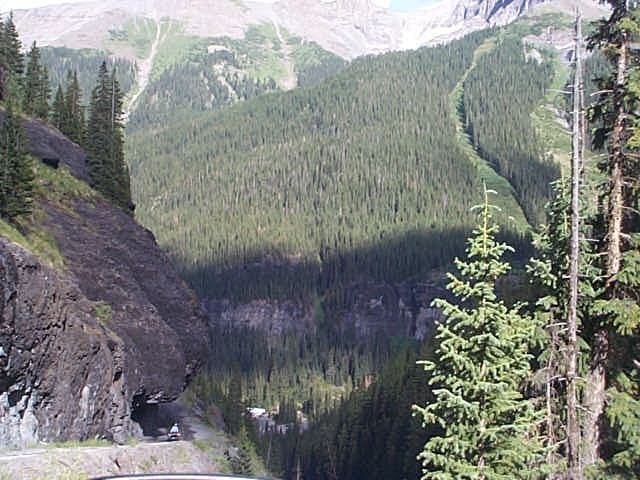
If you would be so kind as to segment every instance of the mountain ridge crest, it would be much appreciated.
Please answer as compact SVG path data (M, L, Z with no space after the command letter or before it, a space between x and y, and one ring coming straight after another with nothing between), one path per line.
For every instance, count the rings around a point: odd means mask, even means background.
M39 44L80 48L104 48L109 38L109 32L120 27L128 20L144 17L157 21L167 17L178 21L184 25L186 33L201 37L227 36L241 39L251 26L267 23L277 24L291 34L317 43L327 50L349 60L367 54L377 54L395 50L405 50L446 42L479 29L508 24L537 5L546 4L568 13L578 4L591 15L607 11L594 0L472 0L442 1L422 7L413 12L396 12L382 6L381 1L371 0L252 0L147 0L143 2L132 2L128 0L115 0L109 3L98 1L50 6L14 11L15 22L27 45L37 39Z

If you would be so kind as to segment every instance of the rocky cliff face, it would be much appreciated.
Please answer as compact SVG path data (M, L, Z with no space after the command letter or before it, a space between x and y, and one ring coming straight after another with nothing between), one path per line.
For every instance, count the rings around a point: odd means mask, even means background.
M391 337L404 336L422 339L433 327L436 321L442 318L441 310L430 306L434 298L449 298L450 294L444 287L444 280L435 276L432 280L424 282L408 282L397 284L366 282L352 285L348 290L348 297L352 300L348 308L341 312L335 320L345 334L359 338L373 337L379 335ZM218 325L244 327L260 330L269 338L279 338L284 335L314 332L317 327L313 305L294 301L281 301L258 299L242 304L234 304L226 300L218 300L210 299L205 304L210 323Z
M23 445L42 440L73 438L86 438L110 433L114 438L123 440L132 432L130 391L124 376L126 356L124 342L111 330L97 319L91 302L83 294L72 277L57 272L20 247L0 237L0 390L0 445Z
M157 246L152 234L138 225L125 212L113 207L98 195L66 192L63 197L47 195L56 189L56 184L42 184L37 199L38 225L47 231L63 259L64 265L54 267L19 245L0 235L0 445L22 445L40 440L82 439L97 436L123 441L129 436L139 434L139 426L130 418L147 406L175 399L182 391L188 379L205 359L207 346L206 318L196 298L180 279L166 256ZM32 151L45 159L58 161L80 178L86 176L83 151L48 127L36 122L26 124Z
M548 2L548 0L461 0L455 6L454 13L449 20L452 23L457 23L477 18L490 23L506 23L525 13L532 7L538 4Z

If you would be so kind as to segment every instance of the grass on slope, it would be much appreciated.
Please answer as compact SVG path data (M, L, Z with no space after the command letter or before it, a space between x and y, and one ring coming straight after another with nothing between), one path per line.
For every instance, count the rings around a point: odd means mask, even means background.
M470 135L465 131L459 111L462 107L463 84L468 75L475 67L480 57L492 50L495 46L496 38L489 38L475 51L472 64L460 79L449 96L449 100L452 117L457 119L456 126L456 139L467 157L477 169L479 176L489 189L496 191L498 195L491 200L501 209L503 214L499 217L502 223L511 227L516 231L523 233L528 231L530 227L522 209L515 199L515 193L510 183L496 172L475 150L471 142Z
M560 97L568 79L570 78L570 69L556 61L555 70L556 73L552 85L547 94L543 103L531 114L532 121L546 149L546 153L551 156L560 167L564 175L568 173L570 169L571 141L571 134L559 115L563 106L563 101Z
M125 23L124 27L125 34L127 38L127 42L131 44L135 49L138 58L145 58L150 54L151 46L155 37L156 31L156 23L152 19L140 17L135 17Z
M173 20L164 17L160 22L158 28L160 28L160 41L150 77L152 79L158 78L165 70L174 65L180 64L199 52L204 51L206 42L203 38L190 35L186 33L182 24Z
M286 71L282 59L282 45L276 34L274 26L270 24L263 24L250 27L242 40L231 39L226 37L207 39L187 34L182 24L174 20L163 18L158 25L160 29L160 40L151 75L151 80L157 80L162 73L171 67L188 61L197 60L198 56L206 53L208 45L223 45L235 53L239 61L240 67L250 77L260 80L274 79L279 82L285 77Z
M34 224L27 224L23 221L17 224L11 224L0 218L0 235L5 237L29 251L51 266L57 269L62 269L64 266L64 260L59 251L55 242L49 233Z
M63 166L58 169L54 169L45 165L38 159L31 158L35 174L35 182L33 211L29 216L18 219L16 223L10 223L0 219L0 233L32 253L51 266L57 269L64 269L64 260L52 235L40 224L45 213L39 205L40 200L55 204L59 208L66 208L70 200L79 197L89 200L97 195L86 183L77 179Z

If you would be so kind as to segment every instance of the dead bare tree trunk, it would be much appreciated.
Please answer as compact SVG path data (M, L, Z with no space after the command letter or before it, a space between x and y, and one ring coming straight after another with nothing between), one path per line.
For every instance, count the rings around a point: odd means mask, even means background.
M569 299L567 319L566 361L567 403L567 455L568 477L574 480L581 480L583 475L580 451L581 441L581 432L578 412L577 375L577 357L578 353L577 344L578 318L577 312L578 302L580 239L580 189L583 160L582 156L584 139L582 135L584 120L583 89L581 47L582 41L581 16L578 11L576 15L575 38L575 69L573 91L573 121L572 144L571 189L571 225L570 248L569 281Z

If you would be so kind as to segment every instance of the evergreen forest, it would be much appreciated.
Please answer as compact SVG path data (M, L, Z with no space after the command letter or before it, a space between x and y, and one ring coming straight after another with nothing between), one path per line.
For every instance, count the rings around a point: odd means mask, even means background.
M131 91L135 82L135 64L123 58L114 57L105 51L86 49L79 50L60 47L45 46L40 48L41 63L48 68L50 83L53 91L60 85L66 85L68 78L69 72L76 72L82 97L88 100L95 85L95 77L103 61L106 61L108 71L116 69L122 93L126 95Z
M498 95L515 100L520 90L531 90L530 102L504 101L497 105L505 116L520 107L519 115L527 117L541 99L550 80L548 64L528 59L522 46L504 34L488 47L502 55L476 55L496 33L486 30L441 47L357 59L345 69L316 86L283 93L270 93L225 109L197 113L176 109L172 119L149 130L131 127L127 141L135 192L140 200L139 219L155 231L161 244L170 251L191 285L205 298L229 298L240 301L255 298L309 298L340 292L341 287L361 277L397 282L442 266L464 250L464 237L474 219L469 210L484 180L502 185L502 222L514 242L523 245L528 219L541 219L540 211L519 206L544 204L547 184L559 171L543 158L543 149L534 133L509 122L505 136L522 145L514 164L502 167L514 172L528 160L540 163L512 186L487 165L492 162L472 158L459 140L466 114L457 107L454 92L463 78L473 86L476 79L468 74L486 63L504 62L497 70L527 70Z
M639 9L625 1L609 0L612 15L592 25L585 40L577 17L571 59L564 62L539 38L556 25L554 16L529 17L509 27L482 30L440 46L359 58L349 63L266 25L251 29L244 40L208 39L180 38L189 44L186 55L167 50L128 118L124 109L135 93L135 65L95 52L22 46L10 15L0 23L0 218L23 229L36 220L37 198L33 158L26 153L25 118L48 122L85 149L92 188L149 227L204 303L217 300L231 306L296 305L313 324L266 332L252 326L227 324L210 311L212 348L205 369L190 384L187 398L204 412L219 411L238 454L228 462L234 474L257 475L256 455L273 476L295 480L418 479L631 479L640 477L640 134ZM436 277L444 292L429 305L404 306L417 314L430 307L438 318L422 335L362 334L344 319L355 304L358 289L381 284L406 287ZM536 119L555 86L565 85L554 122L571 128L570 166L557 164ZM284 52L294 55L298 88L282 89ZM140 49L148 47L148 31L125 29L111 32L114 45L134 35ZM262 425L250 416L249 408L260 406L270 413ZM261 49L267 42L279 45L273 58Z
M201 158L228 169L225 159L250 168L253 180L238 172L244 183L235 198L229 182L213 195L245 222L259 220L254 232L268 238L267 218L255 212L273 199L272 216L291 208L291 176L269 195L260 196L261 188L277 181L273 171L292 154L287 173L309 158L307 190L316 193L315 212L321 213L322 200L349 199L326 208L335 214L318 233L328 237L342 218L342 206L354 204L359 183L374 206L359 229L381 228L396 218L413 219L403 188L384 183L409 165L394 163L382 174L380 148L394 161L406 140L423 161L410 170L418 179L432 152L448 160L440 173L450 175L448 168L464 168L476 189L495 181L456 139L466 138L480 157L513 186L513 199L526 223L539 226L534 234L535 251L528 250L516 222L505 215L504 198L487 189L478 210L478 195L458 188L456 201L467 202L467 217L460 206L442 203L459 223L458 231L444 229L448 251L424 249L424 245L379 239L380 249L357 248L357 228L344 248L342 233L322 240L339 260L336 268L320 248L315 271L286 257L289 238L279 238L267 252L234 244L234 257L245 271L224 276L224 291L208 281L202 268L186 270L188 279L205 295L233 298L235 279L242 278L242 301L265 296L279 299L311 294L319 319L333 319L350 300L334 293L362 277L391 280L421 275L420 267L442 267L455 254L455 273L448 274L450 297L435 301L445 318L420 346L384 339L352 344L328 330L307 336L283 336L277 348L257 332L237 330L218 332L221 353L193 388L199 398L216 399L233 430L248 432L269 470L286 478L338 479L383 478L636 478L640 473L638 447L639 407L637 344L640 316L638 291L638 164L635 154L636 58L626 56L629 39L638 32L636 12L614 2L613 17L596 25L588 44L594 52L581 66L574 56L568 89L575 92L564 105L574 133L574 181L559 180L560 166L553 163L529 119L550 87L557 66L543 49L527 46L504 30L475 34L445 47L358 60L328 81L306 91L260 96L251 112L242 105L215 113L218 123L205 116L193 123L183 151L193 159L191 146L213 132L218 142ZM526 269L532 288L524 296L504 290L502 280L511 271L514 258L532 257ZM250 432L256 425L238 413L255 404L277 409L277 429ZM315 157L307 145L296 147L289 132L302 143L337 137L345 158L334 166L330 144ZM171 250L183 264L195 253L179 235L180 223L173 223ZM411 117L420 102L437 113L438 125L451 128L442 139L423 117ZM403 119L414 118L414 126L428 131L426 151L417 146ZM348 178L345 191L322 182L327 172ZM393 108L395 97L383 87L390 76L400 97L413 100ZM216 174L211 166L188 178L195 186ZM571 109L572 98L579 103L584 82L591 107ZM377 127L378 115L388 117L387 131L363 136ZM296 289L266 287L274 279L298 284ZM259 242L249 229L233 239L245 243ZM448 145L466 161L459 163L437 147ZM227 129L233 121L244 121L238 131L257 133L245 137ZM418 211L424 217L433 214L431 228L438 226L439 215L427 209ZM279 130L266 120L272 114L286 122ZM368 175L356 176L342 165L362 167ZM173 200L183 209L185 200L199 206L201 198ZM218 275L230 267L212 260ZM399 64L409 81L393 76ZM444 58L452 70L437 75ZM253 210L237 210L241 202L251 203ZM307 97L326 95L318 106ZM412 251L418 262L402 262ZM575 196L576 185L582 185L582 197ZM470 238L456 246L455 236ZM344 117L355 132L339 122ZM277 154L279 163L265 163ZM411 63L418 58L429 68ZM371 256L381 251L394 257ZM377 92L363 98L359 91ZM579 118L587 110L589 123ZM157 192L156 207L164 201ZM207 131L196 129L204 121Z

